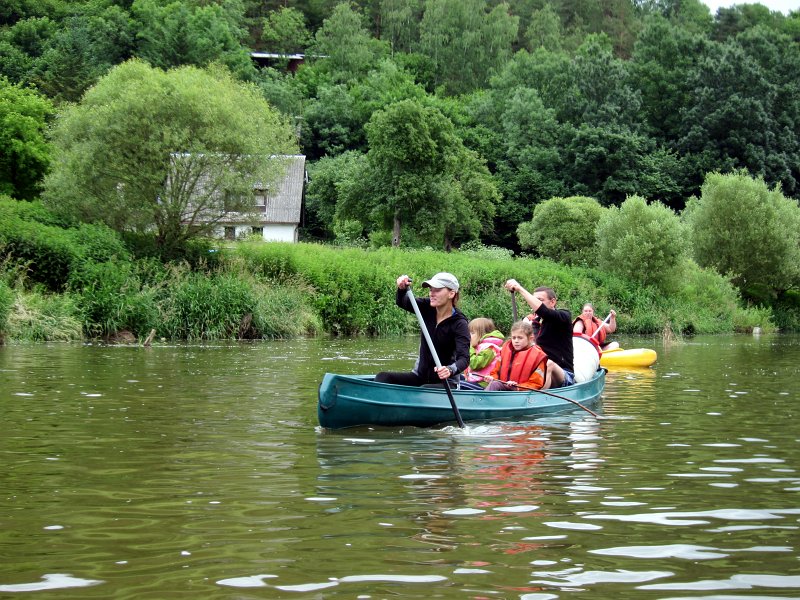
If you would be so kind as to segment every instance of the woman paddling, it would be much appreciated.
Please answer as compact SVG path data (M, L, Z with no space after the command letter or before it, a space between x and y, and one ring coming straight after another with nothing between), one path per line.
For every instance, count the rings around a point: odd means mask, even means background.
M436 367L435 361L424 339L421 340L418 360L412 372L379 372L375 378L376 382L415 386L440 383L461 373L469 364L470 335L467 318L456 307L459 296L459 284L457 278L450 273L442 272L422 283L422 287L429 288L428 298L416 296L415 300L442 366ZM397 280L396 304L408 312L414 312L414 308L406 291L411 282L407 275L402 275Z

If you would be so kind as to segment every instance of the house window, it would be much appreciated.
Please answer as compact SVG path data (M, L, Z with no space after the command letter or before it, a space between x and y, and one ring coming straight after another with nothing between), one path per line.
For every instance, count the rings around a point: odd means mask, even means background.
M236 235L236 228L231 226L232 227L226 226L224 229L224 235L225 239L230 240L234 240Z
M252 229L252 234L261 237L263 237L263 227L259 227L253 226Z

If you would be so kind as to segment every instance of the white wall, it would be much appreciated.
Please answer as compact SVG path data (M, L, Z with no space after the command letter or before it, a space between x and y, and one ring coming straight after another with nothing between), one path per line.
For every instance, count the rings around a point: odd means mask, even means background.
M269 224L264 226L263 231L263 236L264 240L271 241L297 242L297 226L293 224Z

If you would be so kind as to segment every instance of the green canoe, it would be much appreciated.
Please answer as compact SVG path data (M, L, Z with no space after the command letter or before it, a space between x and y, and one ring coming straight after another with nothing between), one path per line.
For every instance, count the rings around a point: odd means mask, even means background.
M372 375L343 375L326 373L319 387L318 416L320 425L325 428L336 429L364 425L395 426L411 425L423 427L456 421L447 396L443 389L413 387L375 382ZM512 391L452 390L455 400L464 421L526 418L544 414L580 410L574 403L537 391ZM606 369L600 369L590 381L549 391L586 406L599 400L604 388Z

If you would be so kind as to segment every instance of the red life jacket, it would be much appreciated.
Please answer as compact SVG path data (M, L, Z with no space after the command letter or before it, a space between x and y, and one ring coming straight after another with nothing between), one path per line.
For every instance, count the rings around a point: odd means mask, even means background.
M492 376L503 381L514 381L522 385L541 389L546 382L546 372L547 356L539 346L535 344L524 350L516 351L510 340L503 345L500 355L500 363Z
M583 322L584 328L583 333L589 337L597 341L600 346L605 342L606 336L606 328L601 326L603 322L598 317L594 316L590 318L585 318L581 315L576 318L573 322L573 327L579 320ZM594 335L599 328L600 332Z

